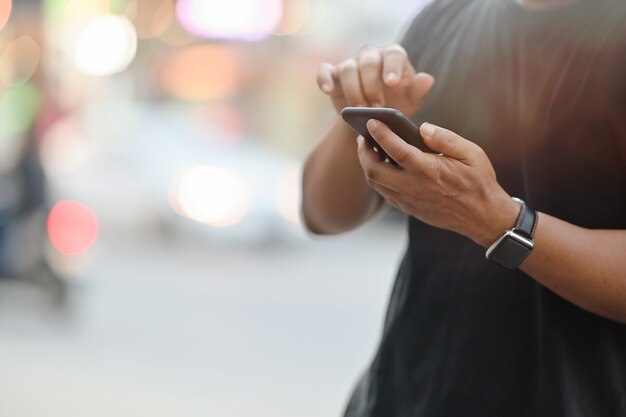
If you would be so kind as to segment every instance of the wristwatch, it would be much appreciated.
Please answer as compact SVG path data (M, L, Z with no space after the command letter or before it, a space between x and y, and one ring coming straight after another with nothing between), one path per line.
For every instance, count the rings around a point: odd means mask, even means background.
M534 246L534 234L537 222L537 213L522 200L514 197L513 200L520 204L520 211L515 225L512 229L507 231L497 240L490 246L486 253L486 258L508 269L516 269L532 251Z

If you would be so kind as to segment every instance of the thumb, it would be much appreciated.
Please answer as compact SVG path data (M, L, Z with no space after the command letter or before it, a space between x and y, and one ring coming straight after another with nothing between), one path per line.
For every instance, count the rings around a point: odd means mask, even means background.
M427 146L433 150L447 156L463 162L469 163L475 160L482 150L479 146L455 133L451 131L429 123L423 123L420 127L420 133L424 139Z
M423 72L421 72L414 75L410 86L408 91L409 99L411 103L417 106L421 106L428 96L431 89L435 82L434 76Z

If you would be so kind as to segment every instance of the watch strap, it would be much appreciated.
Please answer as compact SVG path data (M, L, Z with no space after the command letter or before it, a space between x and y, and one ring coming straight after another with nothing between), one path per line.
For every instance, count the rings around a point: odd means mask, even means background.
M523 201L517 198L513 198L520 206L520 210L515 225L512 229L507 231L486 250L486 258L508 269L512 270L518 268L519 266L534 248L534 236L537 220L537 213Z
M522 200L514 197L513 200L519 203L521 207L518 216L515 226L513 231L533 240L536 226L536 211L530 207Z

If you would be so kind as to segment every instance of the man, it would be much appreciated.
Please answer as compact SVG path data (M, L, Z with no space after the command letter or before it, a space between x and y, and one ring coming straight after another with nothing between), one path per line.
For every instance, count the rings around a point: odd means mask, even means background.
M386 163L338 117L306 161L303 179L303 215L308 228L314 233L331 234L347 231L367 222L386 204L397 207L409 216L409 245L393 289L378 353L358 385L348 405L346 416L551 416L626 416L626 147L626 3L619 0L435 0L414 20L401 44L383 48L367 47L338 65L323 64L318 71L318 83L338 111L346 106L394 107L421 122L422 137L435 154L424 153L407 144L380 122L368 121L368 129L380 145L400 166Z

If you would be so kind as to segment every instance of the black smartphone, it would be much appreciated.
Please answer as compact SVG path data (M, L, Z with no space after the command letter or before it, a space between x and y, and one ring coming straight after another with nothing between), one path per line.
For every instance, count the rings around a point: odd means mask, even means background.
M396 164L376 142L367 129L366 124L368 120L373 119L381 121L385 124L396 134L410 144L425 152L434 153L431 149L426 146L419 132L419 128L407 117L400 110L390 108L354 107L346 107L341 112L342 118L356 130L359 134L363 136L379 155L381 159Z

